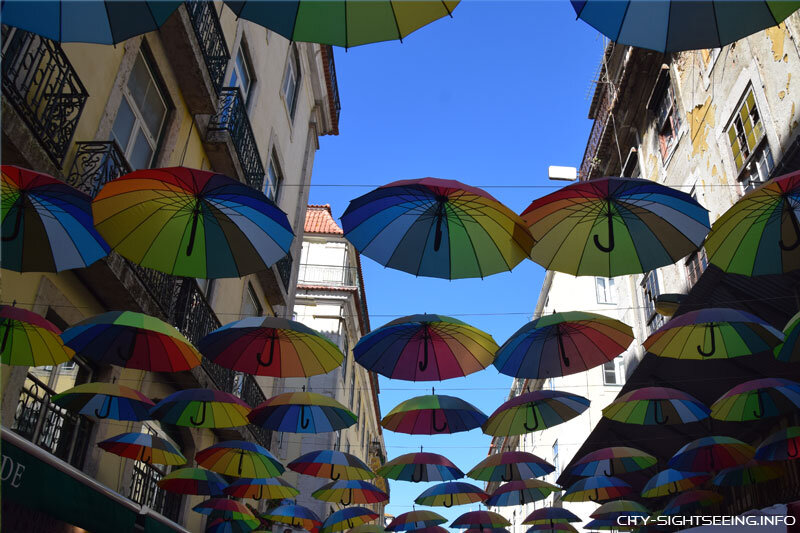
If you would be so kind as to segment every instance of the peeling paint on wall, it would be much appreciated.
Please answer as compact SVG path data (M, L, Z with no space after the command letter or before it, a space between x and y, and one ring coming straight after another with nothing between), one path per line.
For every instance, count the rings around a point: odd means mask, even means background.
M771 27L765 30L765 34L772 43L772 47L773 57L775 61L782 61L780 60L788 61L788 56L784 56L784 39L787 33L785 23L781 23L780 25Z
M648 174L648 179L652 181L657 181L659 179L657 166L658 164L658 160L655 154L650 154L647 160L648 162L647 166L651 169Z
M695 106L693 110L687 113L687 119L690 125L691 138L693 149L691 157L704 153L708 150L708 145L707 141L708 133L715 125L715 106L711 105L711 97L709 96L703 104Z

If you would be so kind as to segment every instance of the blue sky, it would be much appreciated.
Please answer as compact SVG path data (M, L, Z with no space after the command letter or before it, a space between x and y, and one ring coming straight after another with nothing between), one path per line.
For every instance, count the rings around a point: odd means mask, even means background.
M410 35L404 42L380 43L334 52L342 107L339 137L323 137L314 165L310 203L329 203L337 220L351 199L392 180L431 177L455 179L474 186L492 186L485 189L516 212L521 212L533 199L552 191L560 183L547 181L547 165L579 166L590 128L586 95L601 56L602 42L595 30L577 20L569 2L493 1L464 0L449 19L442 19ZM491 334L500 345L531 317L545 270L528 260L511 272L479 280L446 280L421 278L384 268L366 257L362 259L372 328L376 328L398 316L426 312L455 316ZM491 368L464 378L435 383L414 383L381 378L380 406L383 414L403 400L429 392L432 384L438 392L465 398L488 415L505 400L512 380ZM486 456L490 439L478 430L453 435L411 436L384 431L389 457L423 449L446 455L465 472ZM429 484L392 481L388 513L396 515L410 510L414 500ZM474 507L430 508L451 520Z

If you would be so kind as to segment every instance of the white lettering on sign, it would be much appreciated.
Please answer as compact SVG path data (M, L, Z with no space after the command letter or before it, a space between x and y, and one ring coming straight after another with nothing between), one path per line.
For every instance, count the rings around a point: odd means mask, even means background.
M20 486L26 466L20 463L15 463L11 457L3 454L2 459L2 464L0 467L0 478L3 481L11 480L10 483L11 487L16 488Z

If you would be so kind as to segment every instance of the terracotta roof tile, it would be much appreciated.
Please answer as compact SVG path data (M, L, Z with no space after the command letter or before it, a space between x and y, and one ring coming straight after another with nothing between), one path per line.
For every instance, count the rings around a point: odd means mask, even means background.
M304 232L309 233L330 234L343 235L343 231L340 226L336 223L332 215L330 204L322 205L308 205L304 227Z

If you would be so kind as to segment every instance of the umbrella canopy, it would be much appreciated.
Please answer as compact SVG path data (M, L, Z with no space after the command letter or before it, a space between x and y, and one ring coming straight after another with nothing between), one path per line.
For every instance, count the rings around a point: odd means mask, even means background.
M452 507L454 505L464 505L472 503L481 502L489 498L488 494L474 485L462 482L448 482L437 484L429 488L420 494L414 501L419 505Z
M695 488L703 484L711 478L709 474L698 472L685 472L669 468L659 472L648 480L641 493L644 498L654 498L673 495L688 490Z
M791 426L771 435L763 441L757 449L755 455L755 459L765 461L773 461L792 460L800 457L800 426Z
M530 479L546 475L554 471L555 467L546 461L531 453L519 451L510 451L490 455L480 462L467 473L468 477L478 480L487 481L510 481L515 480Z
M327 373L340 366L344 356L336 345L325 336L301 323L283 318L271 317L249 317L226 325L208 334L199 341L198 348L203 355L215 363L233 370L255 375L284 378L305 377Z
M628 447L607 447L588 454L573 463L571 474L578 476L611 476L645 469L655 465L658 461L655 457L639 450Z
M264 447L247 441L224 441L215 444L198 452L195 457L198 465L224 475L253 478L267 478L276 477L283 473L285 469L281 463Z
M575 311L546 315L526 324L511 336L499 349L493 364L502 373L516 377L537 379L568 375L584 371L610 361L625 351L634 339L632 329L620 321L594 313Z
M616 477L610 476L594 476L581 479L568 488L561 497L562 500L574 502L589 501L600 502L620 498L625 496L633 491L630 485L624 481Z
M371 483L361 480L339 480L327 483L312 493L312 497L324 501L338 503L345 506L353 504L370 504L388 501L389 497L384 491Z
M651 512L640 503L630 500L616 500L610 502L604 503L594 510L590 516L591 518L600 519L609 518L614 519L620 516L634 516L645 517L650 516Z
M697 421L708 418L710 410L698 400L686 393L675 389L660 387L647 387L627 392L603 409L603 417L623 423L646 425L683 424Z
M384 533L385 529L382 525L374 524L362 524L351 529L348 533Z
M484 413L470 403L453 396L439 395L433 394L415 397L400 403L389 412L381 421L381 426L389 430L402 433L431 435L445 433L449 434L466 431L480 427L488 418Z
M525 533L537 533L558 532L577 533L578 530L573 526L567 523L555 523L553 524L543 524L535 525L527 529Z
M255 518L255 516L247 506L235 500L224 498L213 498L204 501L194 506L193 510L199 513L209 515L213 513L219 517L227 520L234 519L234 513L249 518Z
M762 378L743 383L733 388L727 392L714 403L711 408L711 416L717 420L734 421L743 421L758 420L762 418L780 416L800 409L800 383L780 378Z
M218 474L212 471L200 468L192 467L189 467L171 471L157 482L159 487L167 491L181 494L194 495L223 496L224 490L228 485L227 481Z
M593 519L584 524L582 528L586 531L603 530L615 531L622 530L632 530L636 526L622 526L618 524L616 519Z
M552 390L536 390L515 397L507 401L499 407L495 411L483 425L483 432L489 435L500 436L520 435L533 431L542 430L557 425L578 415L588 408L590 401L583 397L570 393Z
M465 376L483 369L491 364L498 346L490 335L459 320L441 315L417 314L396 319L361 338L353 350L355 360L364 367L390 378L411 381L436 381Z
M777 346L774 350L775 356L779 361L788 362L800 362L800 312L797 312L788 322L783 331L785 336L783 343Z
M471 528L464 530L464 533L510 533L508 529L504 528ZM434 532L437 533L444 533L450 531L443 528L438 528L444 530L441 532ZM419 530L414 533L423 533L425 530Z
M0 249L0 264L4 268L20 272L55 272L88 266L109 253L109 247L93 226L90 197L53 177L9 165L2 165L2 186L0 190L0 205L2 220L2 245ZM9 6L18 4L14 2L2 7L3 23Z
M341 220L346 237L358 251L385 266L420 276L450 279L483 277L512 269L530 254L534 241L520 217L483 190L452 180L425 178L417 180L403 180L387 184L351 201Z
M712 472L746 463L754 457L755 451L751 446L734 438L723 436L711 436L695 440L685 445L668 460L668 466L678 470L698 472Z
M99 442L97 445L106 451L122 457L133 459L149 464L178 465L187 463L186 458L167 440L153 435L142 433L124 433Z
M27 310L13 306L1 305L0 310L0 360L3 364L17 366L54 366L70 360L74 355L74 351L70 348L65 346L60 336L61 331L54 324L37 314Z
M529 514L522 523L524 525L535 525L548 524L553 525L558 523L581 522L580 518L568 510L561 507L546 507L536 510Z
M439 454L424 452L416 452L399 456L389 461L376 470L376 475L385 478L405 481L418 482L450 481L463 478L464 474L458 467L445 457Z
M385 529L387 531L409 531L418 530L439 525L447 522L447 519L432 511L422 510L418 511L414 511L403 513L395 517Z
M298 495L299 491L289 483L280 478L275 477L273 478L241 478L232 482L225 488L224 493L229 496L237 498L250 498L256 500L269 500L292 499Z
M723 498L720 494L707 490L692 490L677 495L669 501L661 512L662 515L684 514L690 511L693 511L703 507L707 507L721 502Z
M713 484L719 486L740 486L757 484L773 480L783 476L785 472L785 468L782 465L752 460L745 464L724 469L711 480Z
M226 520L223 518L218 518L211 515L206 527L205 533L248 533L252 531L261 524L257 518L247 518L244 515L241 519L231 520Z
M80 356L100 364L111 364L127 368L159 372L175 372L189 370L201 364L201 356L188 340L174 327L159 319L145 314L128 311L113 311L91 317L69 328L62 333L63 342Z
M456 518L449 527L462 529L475 528L482 530L489 528L502 528L511 526L510 522L500 514L489 511L472 511L463 514Z
M769 180L769 181L742 197L715 222L707 238L705 245L708 260L726 272L747 275L783 274L800 268L800 171ZM795 4L791 9L797 9L797 2L786 2L787 6Z
M688 312L672 319L645 340L642 344L647 351L663 357L700 360L705 359L720 359L738 357L771 350L783 341L783 333L752 314L742 311L726 308L711 308Z
M503 484L496 489L486 503L487 506L500 506L523 505L547 498L551 493L563 490L561 487L536 479L524 479L526 480L513 481Z
M319 533L333 533L348 530L376 519L379 515L369 509L361 507L350 507L332 513L323 523Z
M673 316L679 307L681 303L685 300L686 296L685 294L677 293L662 293L657 296L654 305L656 312L664 316Z
M310 531L320 526L322 522L318 516L311 510L303 506L292 504L286 504L269 510L260 516L265 519L290 525L294 527L301 528Z
M531 254L532 259L547 269L575 275L591 275L608 277L646 272L664 266L673 264L698 248L709 230L708 211L688 194L645 179L608 177L572 184L534 201L521 215L537 242Z
M302 455L287 465L289 469L302 474L334 480L344 479L349 480L368 480L377 477L362 460L351 454L344 452L332 450L319 450Z
M152 418L171 424L190 427L221 428L244 426L249 423L247 417L250 411L250 407L240 399L232 394L220 391L208 389L184 389L171 394L156 404L150 411Z
M349 427L357 422L358 417L339 402L325 395L308 392L291 392L280 394L269 399L254 409L248 416L250 422L263 428L282 432L303 433L318 433L335 431Z
M71 411L88 416L92 416L102 419L110 418L114 420L135 421L146 420L150 418L149 411L155 404L140 392L131 388L112 383L84 383L53 396L51 402Z
M174 275L209 279L239 277L267 270L288 253L294 236L286 214L259 190L220 174L180 167L138 170L107 183L92 201L92 209L96 228L116 252L142 266Z

